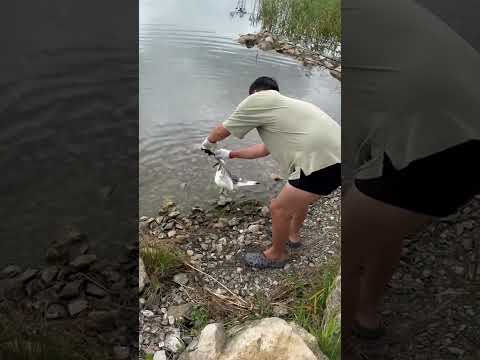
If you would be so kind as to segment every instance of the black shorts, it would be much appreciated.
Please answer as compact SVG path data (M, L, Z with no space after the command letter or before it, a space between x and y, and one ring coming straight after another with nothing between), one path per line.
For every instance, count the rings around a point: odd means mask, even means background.
M424 158L414 161L402 170L396 170L385 153L382 177L367 180L361 179L356 179L355 184L358 190L368 196L382 202L415 212L436 217L444 217L454 214L459 208L467 203L480 192L480 141L472 140Z
M301 190L320 195L328 195L337 189L341 184L341 164L337 163L316 171L307 176L301 170L300 178L298 179L287 181L290 185Z

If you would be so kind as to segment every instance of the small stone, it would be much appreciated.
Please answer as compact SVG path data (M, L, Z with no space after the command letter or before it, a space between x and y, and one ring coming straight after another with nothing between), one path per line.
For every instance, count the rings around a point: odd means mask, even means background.
M264 206L261 208L261 212L262 216L266 216L265 217L269 215L270 211L269 207L268 206Z
M175 324L175 320L174 316L170 315L168 317L168 322L170 326L173 326Z
M175 218L179 216L180 214L180 212L178 211L173 211L169 213L168 216L170 218Z
M153 317L154 315L154 313L150 310L144 310L142 311L142 315L143 315L148 318Z
M68 304L68 310L71 317L75 316L88 308L88 302L85 300L81 299L77 299Z
M59 271L58 267L54 266L50 266L52 267L48 267L42 271L41 276L42 281L47 285L49 285L56 277Z
M89 295L100 298L105 297L107 294L107 292L103 289L96 285L91 283L89 283L86 288L86 294Z
M67 313L63 305L57 304L52 304L50 305L49 305L45 313L45 316L47 320L49 320L62 319L67 317Z
M464 352L464 350L454 347L448 347L448 351L453 354L456 355L463 356Z
M148 220L148 217L146 216L141 216L140 218L140 222L141 220L142 222Z
M173 281L178 284L183 286L187 284L189 280L188 274L184 273L179 273L174 276Z
M174 228L175 224L174 222L170 222L166 224L163 228L165 231L172 230Z
M231 254L227 254L225 257L226 262L227 261L230 261L231 260L233 256Z
M167 236L170 238L174 237L176 235L176 231L174 230L170 230L169 232L168 230Z
M83 285L83 280L76 280L66 284L61 291L59 295L60 298L65 299L72 298L78 296L80 293L81 286Z
M87 268L96 261L97 257L95 255L91 254L86 254L88 255L81 255L74 259L70 264L71 266L77 270L79 270Z
M38 270L34 269L28 269L22 273L18 278L19 281L24 283L30 280L35 277L38 273Z
M125 346L115 346L113 349L114 359L117 360L125 360L129 358L130 352L129 348Z
M240 221L236 218L235 217L233 218L232 219L228 221L228 225L234 227L232 226L236 226L239 225Z
M238 273L240 273L244 270L240 267L237 267L236 272Z
M262 228L262 226L258 224L252 224L254 225L250 225L247 230L248 232L255 233L259 232Z
M186 251L187 255L189 256L193 256L194 255L194 251L189 249L189 250Z
M166 354L164 350L159 350L161 351L157 351L154 353L153 360L167 360Z
M174 334L170 333L166 336L165 341L165 349L173 353L176 353L183 348L183 342Z

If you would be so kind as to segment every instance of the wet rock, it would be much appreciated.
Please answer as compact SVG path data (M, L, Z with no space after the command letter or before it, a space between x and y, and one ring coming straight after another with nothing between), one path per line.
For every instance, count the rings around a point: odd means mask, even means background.
M41 272L41 276L40 276L43 282L47 285L51 284L55 279L56 278L59 271L59 268L55 266L51 266L49 267L48 267Z
M188 274L184 273L178 273L180 274L176 274L173 278L173 281L178 284L184 286L188 283L189 279Z
M92 254L89 254L85 255L81 255L75 258L70 264L74 269L78 270L82 270L86 269L91 265L97 260L96 256Z
M85 292L86 294L92 296L99 298L105 297L107 294L107 292L103 289L96 285L92 283L88 283Z
M18 266L14 265L10 265L6 267L5 267L0 274L0 279L7 278L11 278L16 276L21 272L21 268Z
M115 346L113 349L114 360L124 360L128 359L130 354L130 350L128 347L124 346Z
M50 305L49 305L45 313L45 316L47 320L49 320L62 319L67 317L67 312L64 306L60 304L52 304Z
M59 295L59 297L63 299L67 299L75 297L79 295L80 293L81 288L83 284L83 280L76 280L66 284L61 291Z
M80 299L78 299L73 301L68 304L68 311L71 317L72 316L73 317L77 315L88 308L88 303L86 300Z

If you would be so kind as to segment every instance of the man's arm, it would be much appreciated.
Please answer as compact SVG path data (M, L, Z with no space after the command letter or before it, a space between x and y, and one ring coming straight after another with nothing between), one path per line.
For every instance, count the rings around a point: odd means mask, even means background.
M266 146L263 144L257 144L246 148L234 151L230 151L229 158L234 159L232 158L251 159L255 159L268 156L270 153Z
M211 143L215 143L223 140L229 136L230 136L230 132L222 125L224 124L220 124L214 128L208 137L208 139Z

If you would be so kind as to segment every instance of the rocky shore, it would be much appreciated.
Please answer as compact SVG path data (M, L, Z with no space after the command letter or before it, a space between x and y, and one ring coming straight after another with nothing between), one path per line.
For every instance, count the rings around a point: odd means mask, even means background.
M305 67L323 67L327 69L333 77L334 77L341 82L341 64L339 60L327 57L317 52L295 43L280 39L265 31L254 34L246 34L242 35L238 38L238 42L246 47L251 48L255 46L259 49L265 51L274 51L294 58L301 62Z
M78 341L64 345L68 358L74 359L95 358L100 355L105 359L136 359L138 350L132 346L137 340L136 317L131 314L138 312L137 246L133 243L125 247L124 253L114 261L99 260L96 255L90 252L90 246L86 234L72 232L51 243L46 255L46 265L43 269L33 268L23 269L15 265L9 265L0 271L0 323L9 329L14 353L7 352L8 356L21 356L15 351L27 351L29 347L33 349L44 349L48 358L59 358L62 340L78 339ZM54 346L50 349L45 349L48 338ZM0 343L3 350L4 345L7 349L9 344ZM25 354L26 358L30 358L34 354ZM37 345L33 339L42 340ZM18 333L18 338L13 337L13 333ZM105 354L105 348L111 349ZM15 350L15 343L19 350Z
M140 284L146 284L141 289L140 333L141 359L181 359L186 360L213 359L244 359L239 344L247 345L260 341L269 342L276 353L286 331L297 331L298 326L288 322L295 299L285 293L291 280L295 278L308 278L332 259L340 255L340 192L336 192L311 207L301 235L305 248L290 252L290 262L281 270L254 270L243 265L242 256L246 250L266 248L270 242L271 221L268 207L256 201L236 203L227 198L221 198L215 207L210 209L192 208L190 215L181 214L170 201L161 208L157 217L141 217L140 222L140 239L141 254L146 254L153 249L176 249L177 256L181 257L183 265L163 278L154 280L148 272L150 259L144 258L146 271L141 275ZM314 337L299 329L299 339L292 351L301 351L306 354L305 359L326 359L319 349ZM338 291L334 301L338 309L340 298ZM235 332L234 326L239 326L244 330ZM332 317L338 316L337 310L332 310ZM252 329L256 329L258 336L252 336ZM205 358L206 348L212 354ZM272 355L266 359L281 359ZM270 323L276 326L265 326Z

